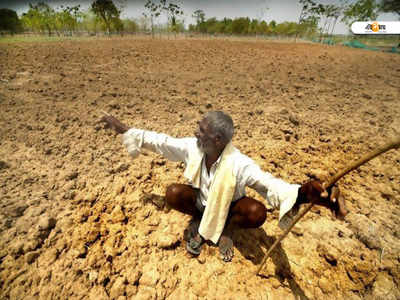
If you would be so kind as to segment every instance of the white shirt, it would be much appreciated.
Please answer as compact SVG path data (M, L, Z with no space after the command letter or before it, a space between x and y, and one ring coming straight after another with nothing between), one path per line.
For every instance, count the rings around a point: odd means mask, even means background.
M280 179L276 178L270 173L262 171L258 165L251 159L238 151L234 160L233 171L236 177L236 185L233 200L231 201L236 201L245 196L245 187L247 186L257 191L274 208L280 208L280 219L292 208L297 198L298 192L300 185L294 184L290 184ZM123 142L131 156L135 159L140 153L140 149L143 148L160 154L171 161L183 161L187 166L188 160L188 153L193 149L197 149L197 139L193 137L183 138L174 138L165 134L132 128L123 134ZM219 158L211 167L208 174L204 159L202 162L200 185L200 191L198 194L197 204L207 205L207 199L210 187L220 160Z

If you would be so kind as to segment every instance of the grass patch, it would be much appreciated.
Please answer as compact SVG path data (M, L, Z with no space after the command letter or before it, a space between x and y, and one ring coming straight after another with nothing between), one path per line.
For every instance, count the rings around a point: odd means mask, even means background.
M0 43L22 43L26 42L31 43L51 42L70 41L76 41L87 40L95 38L99 38L99 37L81 36L57 36L35 35L7 35L9 36L4 36L0 37Z

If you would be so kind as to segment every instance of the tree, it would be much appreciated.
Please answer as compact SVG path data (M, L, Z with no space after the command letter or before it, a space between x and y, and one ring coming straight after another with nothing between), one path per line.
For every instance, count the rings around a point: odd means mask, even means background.
M166 12L168 18L169 26L169 30L175 33L182 31L184 27L183 21L178 21L178 17L183 15L183 11L177 3L171 2L168 3L167 0L161 0L162 8L164 12Z
M159 17L161 13L161 4L159 3L153 2L152 0L148 0L145 5L145 9L149 12L143 14L146 18L150 17L151 27L151 31L153 39L154 37L154 19Z
M163 0L147 0L146 5L145 3L145 8L148 12L143 15L151 18L152 35L154 38L154 19L160 16L162 12L167 14L168 21L173 32L177 32L177 27L182 28L182 22L179 23L179 26L177 26L177 18L179 15L183 15L183 11L178 4L173 1Z
M250 23L250 19L247 17L241 17L233 20L232 27L232 32L235 34L247 34L248 32L249 27Z
M205 23L205 14L203 10L197 9L199 10L194 11L192 17L195 18L196 22L196 27L195 27L197 32L201 32L204 33L207 31L204 25Z
M306 28L309 23L310 25L310 20L317 20L317 24L319 21L319 13L317 13L318 8L318 4L311 0L299 0L299 1L302 6L302 7L299 18L298 25L299 23L298 30L295 36L295 40L297 40L297 38L300 33L300 31L306 31Z
M196 21L196 25L198 26L205 21L205 14L203 10L197 9L199 10L194 11L193 15L192 16Z
M277 26L277 22L274 20L272 20L269 24L269 26L271 33L275 34L275 30Z
M349 5L344 12L344 16L342 19L347 25L351 25L354 21L365 21L376 20L379 14L380 5L378 4L376 0L359 0L354 3Z
M120 15L120 11L114 4L112 0L96 0L92 3L91 8L95 15L96 15L101 19L105 26L108 33L109 35L111 32L111 26L114 25L114 27L118 30L121 23L121 21L119 17Z
M94 35L100 30L101 24L102 22L98 16L94 14L93 10L89 10L87 11L82 13L81 16L81 21L79 25L82 29L88 32L90 33L88 34Z
M56 12L55 15L55 24L56 30L61 31L63 31L65 35L67 32L71 35L76 30L78 26L79 19L82 18L82 14L80 11L80 5L75 6L71 7L67 6L65 8L62 4L59 9L61 9L61 11Z
M124 19L122 20L124 31L130 33L134 33L138 31L139 27L137 23L134 20L130 19Z
M328 4L322 7L324 8L320 9L320 13L325 19L324 25L321 29L320 34L320 38L321 42L323 40L322 38L324 34L329 34L330 29L331 25L336 25L337 20L339 17L341 13L341 8L337 6Z
M10 9L4 8L0 10L0 31L8 31L13 34L18 32L21 31L22 27L21 21L20 21L16 12Z
M400 1L398 0L382 0L380 7L380 10L383 12L388 13L392 12L393 13L398 13L396 14L400 15Z
M42 32L47 31L50 37L52 33L52 30L56 28L55 20L55 11L48 4L43 2L40 2L35 5L30 3L28 12L23 14L21 19L24 26L34 31Z

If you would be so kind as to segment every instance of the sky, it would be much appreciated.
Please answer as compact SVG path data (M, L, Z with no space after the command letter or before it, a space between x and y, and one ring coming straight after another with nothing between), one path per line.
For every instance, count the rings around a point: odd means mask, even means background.
M279 23L286 21L296 21L297 23L301 9L299 2L295 0L175 0L175 3L180 3L184 13L185 25L194 24L195 20L192 17L193 12L198 9L204 10L206 18L216 17L217 19L243 17L247 17L254 19L264 20L268 22L274 20ZM132 1L126 0L113 0L116 5L123 5L122 18L138 18L143 17L144 7L146 0L136 0ZM29 6L29 2L34 3L39 2L36 0L27 1L23 0L0 0L0 8L9 8L15 10L19 16L28 10ZM83 9L87 9L93 1L81 0L59 1L61 0L51 1L47 0L46 2L55 9L61 5L70 6L80 4ZM381 14L377 21L398 21L398 17L393 14ZM348 28L344 23L339 23L335 29L335 34L344 34L348 33ZM319 3L328 4L337 4L340 0L320 0ZM160 23L167 21L159 18Z

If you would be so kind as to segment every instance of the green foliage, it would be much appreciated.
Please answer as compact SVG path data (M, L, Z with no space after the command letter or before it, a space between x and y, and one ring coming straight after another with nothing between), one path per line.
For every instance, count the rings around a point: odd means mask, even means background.
M145 3L145 8L147 12L143 14L146 17L150 18L152 35L154 36L154 30L155 26L154 23L154 19L158 18L163 12L167 14L168 20L168 31L177 32L184 30L183 21L178 20L179 16L183 15L183 11L179 5L172 1L164 0L147 0L146 5Z
M316 18L309 17L300 24L295 22L284 22L279 24L274 20L269 23L255 19L250 19L247 17L241 17L233 19L225 18L222 20L218 20L214 17L206 20L203 19L204 15L197 13L192 16L196 18L196 24L189 24L189 31L212 34L224 34L247 35L270 35L293 36L299 33L303 36L304 35L310 36L316 33L318 22Z
M102 30L102 24L103 24L99 17L94 14L90 9L89 11L83 12L81 15L81 21L79 24L79 28L91 34L95 34Z
M23 14L21 18L22 23L25 28L30 29L37 32L47 32L50 37L56 25L55 11L48 4L43 2L40 2L35 5L30 3L28 12Z
M249 32L250 20L248 17L244 18L245 17L241 17L233 20L232 27L232 33L241 35L250 33Z
M128 33L135 33L139 31L139 27L138 23L131 19L124 19L122 20L124 31Z
M18 16L15 11L11 10L12 9L2 8L4 9L0 9L0 31L7 31L13 34L18 32L22 30L22 24L18 17Z
M71 7L67 6L65 7L61 5L60 7L61 11L55 12L55 25L57 32L62 32L65 34L72 35L73 32L75 32L82 17L82 12L80 12L80 5L75 6Z
M383 12L389 13L391 12L400 15L400 1L398 0L382 0L380 7L380 10Z
M204 11L199 9L199 10L194 11L193 15L191 16L196 19L196 26L199 28L200 25L205 22L205 15Z
M28 12L23 14L21 18L22 23L25 29L39 33L47 32L49 36L55 31L58 35L61 33L72 35L72 32L76 31L80 21L82 18L82 13L80 10L80 5L69 7L60 6L60 7L57 11L52 8L46 3L40 2L35 5L30 4Z
M119 32L123 30L123 25L120 19L120 12L113 2L112 0L96 0L92 3L91 8L93 12L103 23L106 29L109 34L111 33L112 29Z
M351 25L354 21L365 21L376 20L378 16L380 7L376 0L359 0L354 3L349 5L344 12L344 16L342 19L347 25Z

